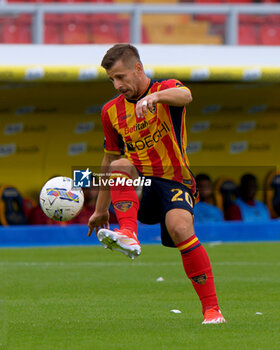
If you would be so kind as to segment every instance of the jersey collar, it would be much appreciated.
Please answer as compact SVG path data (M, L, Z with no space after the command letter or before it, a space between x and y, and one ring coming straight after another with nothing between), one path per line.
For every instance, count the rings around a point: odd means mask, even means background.
M146 88L142 94L136 99L126 99L128 102L136 104L140 99L144 98L147 94L152 85L152 82L150 78Z

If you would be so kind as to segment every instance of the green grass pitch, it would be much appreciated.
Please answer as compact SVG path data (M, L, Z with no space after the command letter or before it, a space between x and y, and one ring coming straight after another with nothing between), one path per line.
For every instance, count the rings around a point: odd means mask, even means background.
M203 319L199 301L184 273L180 256L177 250L155 245L144 245L142 255L136 261L131 261L120 253L107 251L100 247L77 247L0 249L0 349L25 350L120 350L235 349L239 350L248 349L257 350L280 349L280 243L258 243L256 244L237 244L205 245L211 259L215 277L218 296L223 313L229 323L221 325L200 325ZM171 313L170 309L180 309L182 314ZM164 277L164 282L156 282L157 277Z

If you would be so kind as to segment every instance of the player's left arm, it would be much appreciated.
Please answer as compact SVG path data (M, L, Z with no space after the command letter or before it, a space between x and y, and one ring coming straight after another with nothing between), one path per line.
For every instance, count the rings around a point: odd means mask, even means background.
M143 99L139 100L136 106L136 113L139 117L147 114L147 108L151 111L153 110L157 103L166 104L172 106L182 107L188 104L192 101L192 95L190 90L178 81L174 81L175 83L167 85L161 90L155 92L151 94L145 96Z

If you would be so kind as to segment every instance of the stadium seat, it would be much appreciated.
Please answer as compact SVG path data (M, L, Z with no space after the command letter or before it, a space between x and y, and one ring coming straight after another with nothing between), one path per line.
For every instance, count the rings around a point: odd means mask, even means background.
M90 28L92 39L94 43L111 43L130 42L130 16L126 15L104 14L96 14L94 15L90 15Z
M280 15L278 14L274 15L274 14L270 15L265 16L266 23L269 25L277 24L280 25Z
M13 44L28 44L32 42L31 16L29 15L21 15L15 18L11 18L3 23L1 24L2 43Z
M257 45L260 43L258 37L258 31L256 26L254 25L239 25L238 32L238 41L239 45Z
M255 15L250 15L243 14L239 15L239 24L257 24L262 24L266 22L267 20L267 16Z
M278 171L272 171L268 176L266 182L265 202L271 214L272 218L276 218L280 216L280 172Z
M21 2L28 3L44 3L51 2L53 3L58 1L56 0L8 0L9 3L23 3Z
M72 23L64 24L62 26L62 43L67 44L87 44L91 42L89 34L86 26L82 24L74 23L76 22L70 22Z
M230 178L223 177L218 180L215 186L215 195L214 193L216 205L223 211L229 207L238 196L238 187L234 180Z
M261 44L266 45L272 45L276 46L280 45L280 26L276 26L272 25L271 26L267 25L262 25L260 31Z
M225 2L222 0L195 0L195 3L204 4L202 3L207 4L219 4Z
M89 30L88 26L90 22L90 15L84 14L46 14L45 17L45 44L69 44L90 43L90 37Z
M148 0L114 0L114 2L119 3L152 3L156 4L163 3L173 4L179 2L178 0L152 0L154 1Z
M162 21L160 15L159 18L150 15L149 17L143 21L143 24L146 31L149 42L155 44L222 44L222 38L218 35L208 35L209 28L209 24L205 21L204 22L192 21L181 22L177 21L172 22ZM148 22L148 18L150 19Z
M44 43L47 44L61 44L62 42L62 24L61 15L59 14L46 14L45 16L44 37Z
M199 15L194 15L193 17L195 20L206 21L210 22L212 24L224 24L226 21L226 17L225 15L213 14L203 14ZM195 3L200 4L220 4L224 2L223 0L217 0L213 1L209 0L195 0Z
M95 23L91 24L92 42L98 44L106 43L111 44L120 42L120 38L116 30L114 23L104 22L103 24Z
M222 24L224 25L226 21L226 16L224 15L218 15L220 14L214 15L210 15L204 14L206 15L195 15L194 18L195 20L206 21L210 22L212 24Z
M44 43L47 44L62 44L62 33L60 26L56 24L49 24L44 26Z
M7 185L0 186L0 224L5 226L10 225L23 225L27 224L27 220L26 216L24 212L23 198L19 192L15 187Z
M251 0L227 0L223 1L226 3L237 4L241 4L245 3L244 4L248 3L252 3L255 1Z

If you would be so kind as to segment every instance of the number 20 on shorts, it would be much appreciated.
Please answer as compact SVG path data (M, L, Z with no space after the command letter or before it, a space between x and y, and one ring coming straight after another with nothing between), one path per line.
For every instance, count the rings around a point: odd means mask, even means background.
M178 188L175 188L171 189L171 192L175 192L171 200L172 202L179 201L183 201L185 200L192 208L193 206L193 202L191 197L189 193L188 192L184 192L180 189Z

